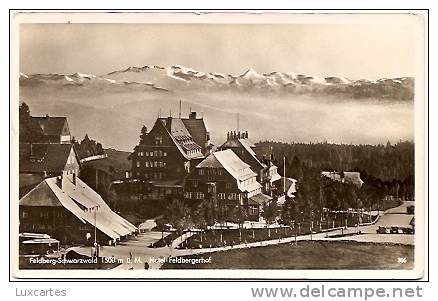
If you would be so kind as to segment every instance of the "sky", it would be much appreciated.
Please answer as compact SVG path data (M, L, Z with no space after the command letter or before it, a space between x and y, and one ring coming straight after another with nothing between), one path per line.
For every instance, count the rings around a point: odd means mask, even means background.
M71 74L78 72L100 75L132 66L152 65L169 66L177 64L193 68L201 71L240 74L250 67L261 73L274 71L285 72L293 72L321 76L343 76L351 79L414 76L415 68L413 59L415 55L413 31L408 23L395 22L383 25L369 24L174 24L20 24L20 71L27 74L47 73Z

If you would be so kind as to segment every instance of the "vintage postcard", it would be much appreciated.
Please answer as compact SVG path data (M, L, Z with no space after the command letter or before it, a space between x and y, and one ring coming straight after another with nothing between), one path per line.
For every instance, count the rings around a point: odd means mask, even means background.
M249 12L51 11L12 11L11 16L11 166L10 223L11 277L15 279L123 278L132 279L418 279L424 276L427 259L427 76L427 14L420 11L313 11Z

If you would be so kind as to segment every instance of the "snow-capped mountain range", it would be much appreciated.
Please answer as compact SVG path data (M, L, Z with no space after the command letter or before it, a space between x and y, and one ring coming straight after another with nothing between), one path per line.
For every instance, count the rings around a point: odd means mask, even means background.
M407 100L413 100L414 94L414 77L385 78L374 80L363 79L353 80L343 77L322 77L305 75L291 72L274 72L261 74L253 69L249 69L243 73L238 75L199 71L179 65L164 67L153 65L146 65L141 67L130 67L124 70L114 71L104 75L98 75L78 73L69 75L51 74L29 74L20 73L20 86L54 86L64 89L76 88L93 89L114 89L118 91L129 89L152 90L160 92L165 92L182 90L233 91L244 92L302 94L317 95L330 95L349 98L369 98Z

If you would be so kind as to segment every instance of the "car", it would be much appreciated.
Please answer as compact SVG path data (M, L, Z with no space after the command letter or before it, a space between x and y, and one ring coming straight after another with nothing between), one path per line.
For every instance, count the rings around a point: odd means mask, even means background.
M387 232L387 231L386 227L378 226L380 227L376 230L377 234L386 234Z
M399 232L399 227L397 226L391 226L390 231L391 234L398 234Z

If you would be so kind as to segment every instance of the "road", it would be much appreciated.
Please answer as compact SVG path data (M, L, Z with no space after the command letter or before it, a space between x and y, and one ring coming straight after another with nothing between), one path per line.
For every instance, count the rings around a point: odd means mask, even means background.
M390 226L394 225L403 226L408 226L413 216L406 214L406 207L415 203L413 202L404 202L401 206L382 212L378 221L373 224L359 227L362 234L355 235L358 230L355 226L347 229L329 231L329 236L325 233L319 233L311 235L301 235L301 236L258 242L215 248L193 249L176 249L180 244L194 234L192 233L186 233L174 240L171 247L151 248L147 247L162 238L162 232L148 231L116 246L102 246L100 252L101 256L112 257L119 259L124 262L114 269L144 269L146 261L150 269L158 269L162 266L164 258L200 254L237 249L274 245L281 243L291 243L310 240L333 241L340 241L345 240L363 242L388 243L394 243L414 245L414 235L400 234L377 234L376 231L379 226ZM71 249L80 254L89 255L91 251L90 247L75 247ZM341 237L332 237L342 233L352 235ZM140 259L140 262L128 262L132 257L132 261ZM168 232L163 235L169 235Z

